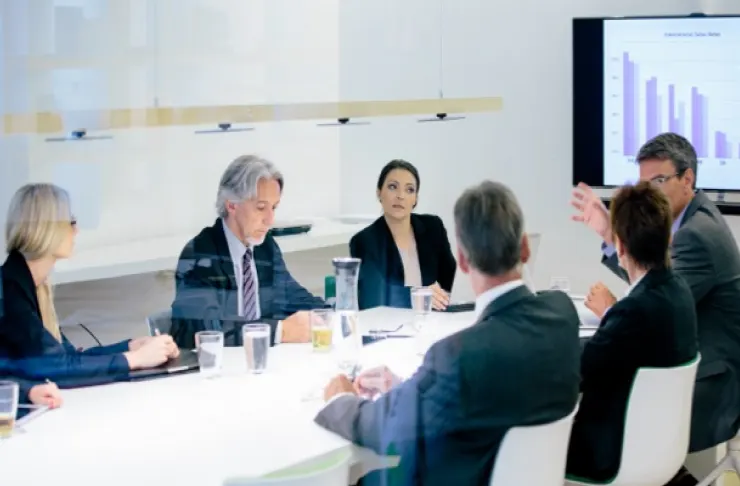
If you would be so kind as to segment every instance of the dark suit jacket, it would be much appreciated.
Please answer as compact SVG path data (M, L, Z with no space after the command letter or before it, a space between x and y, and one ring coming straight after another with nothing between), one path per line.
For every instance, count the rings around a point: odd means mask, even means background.
M111 382L128 373L129 369L128 362L122 353L128 351L128 340L113 345L96 347L80 352L63 336L61 344L44 328L36 293L36 287L29 268L24 257L16 251L11 251L1 269L2 312L0 312L0 374L7 374L36 382L50 379L63 388L86 386Z
M360 309L383 306L411 308L410 291L404 284L404 270L400 254L384 217L380 217L369 226L358 233L350 240L350 256L362 259L358 288ZM423 287L437 282L444 290L451 292L457 265L452 253L446 231L440 218L436 216L411 214L411 222L416 242Z
M436 486L463 485L467 486L488 485L493 465L502 439L510 427L546 423L568 416L578 401L580 350L578 336L579 318L571 300L561 292L547 292L536 296L523 286L503 294L492 302L473 326L437 342L427 353L420 369L409 379L374 401L363 400L353 395L339 397L324 408L315 419L317 423L355 443L385 455L400 455L400 466L364 481L392 484ZM383 483L385 475L392 477L394 481Z
M198 235L186 244L180 255L176 273L176 293L172 308L173 323L171 333L175 341L181 348L194 348L194 336L197 331L212 329L225 331L225 345L241 346L241 327L246 321L238 316L238 285L223 226L222 219L217 219L213 226L204 228ZM261 318L259 322L271 324L273 342L278 321L298 311L325 307L324 301L310 293L293 278L286 267L282 254L274 238L268 235L262 244L254 248L253 255L258 277L258 289Z
M699 348L702 358L698 368L692 415L690 451L694 452L706 449L728 440L736 434L740 425L740 254L735 240L723 216L702 191L698 191L686 210L680 227L673 237L671 252L673 270L686 281L692 292L697 312ZM626 275L618 266L615 255L610 258L604 258L603 263L626 281Z
M695 358L698 350L696 312L690 290L685 282L669 268L650 270L630 293L611 308L603 318L598 330L585 346L581 361L582 397L571 435L567 473L594 480L605 481L615 476L619 469L627 405L633 382L639 368L646 367L658 368L679 366Z

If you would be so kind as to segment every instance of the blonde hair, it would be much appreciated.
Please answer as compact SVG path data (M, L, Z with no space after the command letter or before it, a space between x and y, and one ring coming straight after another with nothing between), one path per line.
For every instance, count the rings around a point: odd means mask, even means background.
M69 195L64 189L52 184L37 183L25 185L17 190L11 201L6 221L5 234L7 251L18 251L29 261L37 260L51 255L62 243L72 229L70 224L72 220ZM52 287L47 281L37 285L36 292L41 315L44 327L61 343L61 333L54 305Z

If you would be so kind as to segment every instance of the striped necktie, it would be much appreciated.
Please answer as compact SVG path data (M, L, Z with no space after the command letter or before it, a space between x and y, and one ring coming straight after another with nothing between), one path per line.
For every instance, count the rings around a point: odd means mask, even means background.
M255 320L258 318L257 313L256 290L257 283L251 267L252 257L252 252L251 248L247 248L242 260L242 304L243 312L242 316L247 320Z

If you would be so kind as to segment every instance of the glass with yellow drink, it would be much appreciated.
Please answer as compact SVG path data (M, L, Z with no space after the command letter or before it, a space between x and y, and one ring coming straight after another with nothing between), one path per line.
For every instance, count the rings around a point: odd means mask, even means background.
M331 309L316 309L311 312L311 339L314 352L328 352L332 350L333 336L333 327L334 311Z

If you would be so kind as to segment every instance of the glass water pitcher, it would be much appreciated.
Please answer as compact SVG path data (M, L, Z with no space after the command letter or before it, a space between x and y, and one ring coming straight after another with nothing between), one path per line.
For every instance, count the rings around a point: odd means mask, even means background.
M343 257L333 259L332 263L334 267L336 288L335 313L334 346L340 370L349 377L353 379L359 370L359 357L362 346L362 333L359 326L358 281L361 261L359 258Z

